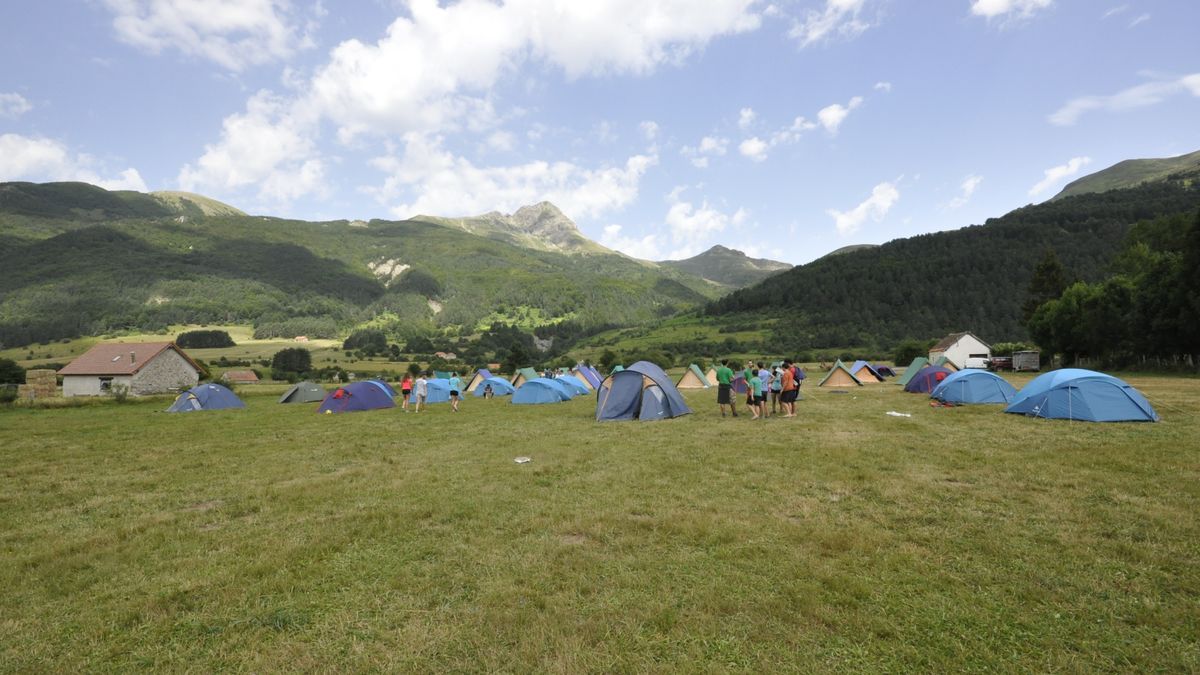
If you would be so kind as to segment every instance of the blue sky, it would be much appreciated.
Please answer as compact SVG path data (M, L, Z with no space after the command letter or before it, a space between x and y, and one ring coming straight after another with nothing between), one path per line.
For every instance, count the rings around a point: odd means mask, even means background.
M1190 1L1052 0L816 0L764 2L749 0L515 0L318 2L278 0L57 0L6 4L0 29L0 180L85 180L113 189L184 189L215 197L251 212L307 219L403 218L420 212L457 217L552 200L592 238L635 256L653 259L687 257L717 243L799 264L842 246L962 227L1053 196L1069 180L1128 158L1173 156L1200 149L1200 3Z

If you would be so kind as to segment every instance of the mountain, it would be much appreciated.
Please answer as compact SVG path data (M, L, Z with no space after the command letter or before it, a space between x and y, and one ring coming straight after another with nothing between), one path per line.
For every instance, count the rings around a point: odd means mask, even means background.
M1057 200L1088 193L1097 193L1115 189L1128 188L1149 182L1164 180L1170 176L1177 175L1195 180L1200 178L1200 150L1192 153L1170 158L1125 160L1101 171L1080 178L1066 185L1060 193L1053 198Z
M874 244L859 244L855 245L849 245L841 247L822 256L822 258L826 258L862 250L869 250L878 246Z
M415 216L411 220L432 223L533 250L573 254L615 254L615 252L585 237L573 222L549 201L522 207L512 214L505 214L493 211L479 216L460 218L452 218L424 215Z
M238 209L209 198L185 192L160 191L147 194L134 191L110 191L87 183L77 182L63 182L39 184L24 182L0 183L0 213L45 218L74 220L82 223L127 218L194 217L216 215L247 215Z
M675 261L671 260L659 262L660 265L684 271L715 283L736 288L748 286L780 272L792 268L790 264L773 260L751 258L742 252L717 245L704 252L691 258Z
M189 194L150 195L125 191L112 192L81 183L0 183L0 343L10 345L182 323L251 323L261 335L339 336L362 324L383 328L392 335L470 335L497 321L531 330L537 326L574 325L582 330L613 325L636 325L704 304L723 292L702 278L577 242L575 226L548 203L520 210L480 236L460 226L421 221L313 222L245 215L233 208ZM525 246L543 235L553 242L547 247L589 251L586 256ZM499 238L501 226L513 229L514 244Z
M1102 277L1134 224L1161 216L1196 212L1200 207L1200 183L1180 175L1128 188L1074 196L1025 207L977 226L892 241L883 245L822 258L709 303L704 314L724 324L764 326L772 330L769 346L776 352L856 345L886 347L906 338L933 338L968 329L988 342L1028 339L1021 322L1021 305L1034 267L1048 249L1054 250L1071 277L1092 282Z

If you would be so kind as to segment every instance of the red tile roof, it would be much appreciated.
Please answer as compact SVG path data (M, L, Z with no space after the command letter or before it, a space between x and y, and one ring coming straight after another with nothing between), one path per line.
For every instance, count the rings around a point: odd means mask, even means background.
M151 343L103 343L95 345L85 353L57 372L61 375L133 375L153 359L169 349L176 351L199 372L199 366L172 342L153 342Z

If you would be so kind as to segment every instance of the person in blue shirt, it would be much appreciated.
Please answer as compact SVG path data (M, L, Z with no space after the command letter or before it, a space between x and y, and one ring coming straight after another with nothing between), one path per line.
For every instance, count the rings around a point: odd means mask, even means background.
M462 386L461 380L458 376L457 372L452 372L449 381L450 397L453 412L458 412L460 401L460 393Z

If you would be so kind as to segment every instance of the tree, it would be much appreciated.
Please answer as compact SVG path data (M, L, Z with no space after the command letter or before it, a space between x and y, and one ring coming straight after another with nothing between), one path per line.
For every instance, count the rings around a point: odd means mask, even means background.
M273 372L298 374L310 372L312 368L311 354L307 349L296 347L281 350L275 353L271 361L271 367Z
M518 342L513 342L506 357L502 363L502 370L509 372L516 372L516 369L529 365L530 356L523 346Z
M1047 249L1041 260L1034 269L1028 288L1026 301L1022 304L1022 324L1028 326L1030 320L1034 313L1042 304L1060 297L1068 285L1066 273L1054 250Z
M927 355L930 347L935 343L930 341L907 340L896 346L893 356L893 362L897 365L906 365L912 362L914 358Z
M616 361L617 357L615 353L608 349L607 349L600 355L599 364L601 370L606 373L611 371L612 368Z
M181 333L175 341L178 346L184 348L220 348L237 346L227 331L220 330L195 330Z
M411 354L429 354L434 352L435 348L431 341L426 337L422 336L414 336L408 340L405 346L405 352Z
M25 382L25 369L20 366L12 359L2 358L0 361L0 384L21 384Z
M369 356L386 353L388 349L386 335L379 329L361 329L352 332L343 345L344 350L358 350Z

